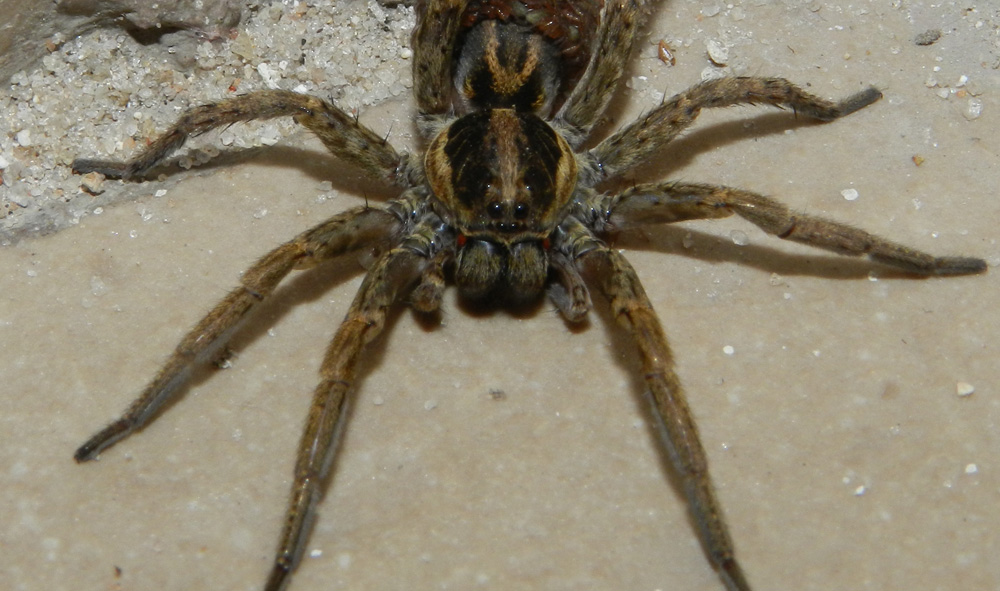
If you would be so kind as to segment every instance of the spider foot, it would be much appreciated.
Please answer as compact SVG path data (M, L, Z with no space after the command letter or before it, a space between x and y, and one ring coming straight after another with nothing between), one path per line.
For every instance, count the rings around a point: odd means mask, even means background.
M81 446L77 450L74 454L74 460L79 463L95 459L102 451L126 436L131 432L129 424L121 419L112 423L94 435Z
M290 569L287 565L280 562L276 562L273 568L265 586L265 591L283 591L290 580Z
M972 257L939 257L934 260L934 275L955 275L978 274L987 271L987 262L981 259Z
M738 563L734 558L730 558L722 563L719 567L722 578L726 586L727 591L751 591L751 588L744 575L741 568Z
M109 178L113 178L127 180L131 178L135 172L126 162L121 162L105 160L89 159L76 159L71 163L72 171L76 174L86 174L92 172L100 173Z
M883 95L881 91L874 87L868 87L868 88L845 98L837 104L837 115L834 117L842 117L859 110L881 99Z

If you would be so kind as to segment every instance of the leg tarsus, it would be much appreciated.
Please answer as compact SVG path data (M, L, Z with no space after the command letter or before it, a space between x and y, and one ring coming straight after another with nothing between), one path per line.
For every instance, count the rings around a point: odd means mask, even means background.
M71 167L74 174L87 174L93 172L99 173L109 178L115 178L125 180L131 180L137 174L130 166L130 162L124 162L96 159L75 159L72 163Z
M283 591L290 580L291 566L276 562L273 567L264 588L267 591Z
M786 91L778 93L764 102L778 106L787 106L793 108L797 114L802 114L823 122L829 122L849 115L880 100L883 95L881 91L874 87L869 87L834 103L821 99L803 91L781 79L774 79L774 81L786 84L795 91L790 93Z
M864 90L854 94L840 101L837 105L837 109L839 113L837 117L842 117L855 112L881 99L883 95L881 91L874 87L869 87Z
M949 276L970 275L984 273L987 269L987 264L985 260L973 257L937 257L932 260L925 273L921 270L917 272L924 274L940 276ZM886 260L879 256L875 255L871 255L871 259L893 266L899 266L890 260Z
M134 427L123 418L115 421L94 435L78 448L74 454L74 460L78 463L92 460L96 458L102 450L110 446L133 431Z
M735 558L730 556L725 560L718 563L719 572L728 591L751 591L751 587L747 581L741 567Z

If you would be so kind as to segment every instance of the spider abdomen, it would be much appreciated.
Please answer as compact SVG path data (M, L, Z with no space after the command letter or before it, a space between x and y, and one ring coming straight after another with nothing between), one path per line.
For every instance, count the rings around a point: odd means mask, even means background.
M556 48L543 38L520 25L486 21L469 30L458 59L455 76L460 112L492 108L507 108L544 114L549 112L558 92L561 77Z
M556 50L560 69L559 93L565 93L575 85L587 64L600 19L600 14L604 4L603 0L472 0L468 5L462 18L462 28L472 30L477 24L487 21L519 24L542 38Z

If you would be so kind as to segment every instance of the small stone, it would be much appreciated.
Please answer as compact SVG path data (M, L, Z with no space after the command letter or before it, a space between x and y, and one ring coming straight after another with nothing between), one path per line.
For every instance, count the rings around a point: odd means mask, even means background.
M967 120L973 120L978 118L982 115L983 105L983 101L977 98L970 98L967 103L967 105L963 115Z
M80 187L86 192L92 195L98 195L104 192L103 186L106 178L103 174L96 172L91 172L84 175L80 178Z
M931 45L940 39L942 33L940 29L929 29L917 35L914 39L914 43L919 46L927 46Z
M720 42L715 40L706 40L706 46L709 59L715 66L722 67L726 65L729 59L729 48L725 46Z

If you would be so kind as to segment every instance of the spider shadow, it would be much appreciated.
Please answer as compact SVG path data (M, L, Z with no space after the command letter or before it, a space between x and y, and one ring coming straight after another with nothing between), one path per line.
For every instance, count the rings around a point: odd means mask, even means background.
M169 177L182 177L187 174L211 173L231 168L236 165L249 164L259 168L297 170L319 183L330 182L333 190L341 193L374 198L381 203L399 195L400 189L371 178L354 167L344 163L322 148L295 144L302 143L300 137L311 138L309 142L318 143L315 137L302 130L292 138L288 144L248 148L233 148L224 150L207 162L187 169L180 165L186 156L170 158L146 173L143 178L155 180L160 174Z
M324 355L325 345L333 340L334 336L357 293L357 289L346 285L356 278L367 274L366 261L374 255L352 253L330 260L286 278L273 294L258 305L231 338L226 347L238 357L239 352L258 343L269 331L300 306L329 298L330 293L338 290L344 294L344 298L328 305L332 313L323 317L330 329L322 347L315 350L316 370L313 383L318 384L320 380L318 368ZM441 328L441 311L426 314L410 308L406 299L389 308L381 334L365 346L348 396L355 397L362 391L368 376L375 374L384 362L387 346L396 326L404 314L410 313L424 331L431 331ZM324 495L335 478L339 460L339 451L352 436L350 424L358 405L351 402L346 408L343 420L344 430L328 474L321 487ZM157 415L177 403L190 390L216 375L218 369L211 363L205 363L194 372L183 393L159 410ZM286 393L292 396L300 396L309 401L315 390L300 391ZM296 428L305 423L305 410L297 421ZM288 465L292 467L295 457L288 457Z
M642 416L646 434L656 442L655 446L659 467L664 479L685 508L685 519L693 532L700 532L700 526L687 500L683 481L671 462L665 441L665 435L653 408L654 402L644 382L643 373L638 357L635 352L636 346L635 340L617 322L604 295L594 294L595 299L593 313L599 318L602 325L606 327L611 349L618 353L615 357L615 361L629 376L631 398ZM699 542L707 556L711 554L699 534Z
M782 276L803 276L841 280L856 280L868 278L874 273L881 278L892 279L925 280L928 276L907 273L863 258L838 255L806 246L794 245L796 249L801 248L804 252L790 252L780 243L778 238L767 236L769 240L775 241L775 246L764 244L737 245L731 238L681 225L665 225L621 234L611 242L615 247L638 251L652 251L700 261L711 264L733 263Z
M730 239L691 229L690 225L645 226L640 229L613 235L611 240L616 244L628 248L678 254L708 262L735 262L769 272L787 275L807 275L832 279L855 279L864 277L876 270L880 276L888 278L926 278L861 258L847 257L796 243L793 248L803 248L802 255L787 250L793 244L768 235L775 245L737 245ZM638 180L645 182L661 182L670 178L673 172L692 164L700 155L730 144L759 140L769 136L782 135L791 130L837 124L838 120L826 122L800 116L793 111L779 110L723 120L700 126L696 123L648 160L635 168L626 178L607 184L601 188L613 193L634 186ZM742 221L748 231L758 230L751 222ZM681 236L686 236L688 245L682 245ZM699 222L709 224L711 219Z
M651 238L647 232L634 232L618 240L614 246L634 250L654 250L700 260L712 264L735 263L786 276L800 275L830 279L855 280L868 278L873 270L877 270L882 278L926 279L926 276L910 274L867 260L820 253L818 257L782 251L766 246L738 246L727 238L678 226L657 227L658 234ZM633 400L644 420L647 435L657 442L656 452L661 472L681 503L686 507L685 516L693 531L698 532L701 526L690 509L682 478L673 467L665 440L666 435L654 409L654 403L646 385L634 338L617 323L606 299L600 294L593 294L595 299L592 312L606 328L613 350L620 353L614 361L628 374ZM587 285L595 285L596 279L588 276ZM702 539L698 536L704 552L710 554Z
M190 376L174 395L159 408L143 428L148 427L177 404L181 403L190 392L223 371L219 362L232 360L238 365L240 352L255 344L271 329L300 305L314 302L327 296L338 287L366 272L356 257L344 256L321 264L286 279L272 294L250 311L214 356L198 363L192 369ZM366 348L366 355L355 384L360 384L371 368L380 364L384 350L383 339L377 339ZM354 291L347 290L346 301L339 301L331 305L340 313L345 313L354 297ZM386 331L391 330L401 312L395 309L386 319ZM340 317L334 317L329 323L329 342L340 324ZM311 396L312 390L304 392L287 392L293 396ZM317 360L322 358L323 349L317 349ZM320 377L317 371L314 382L319 383Z
M645 433L654 443L655 452L662 477L674 494L676 499L684 508L684 519L694 533L699 532L701 526L693 513L685 492L684 482L671 461L668 449L666 434L654 409L655 403L645 383L643 371L636 350L636 340L615 319L608 301L602 294L593 293L594 303L592 312L598 319L599 323L605 327L610 348L617 353L614 357L614 361L629 377L629 397L643 419ZM706 556L712 555L701 535L697 535L701 547ZM596 284L596 279L587 276L588 285ZM667 331L667 338L669 343L669 327L664 327ZM711 475L711 461L709 467Z
M825 122L802 116L793 111L783 109L765 112L755 111L748 108L733 109L733 113L749 113L749 116L738 116L728 119L701 124L697 121L647 161L636 167L628 179L640 178L645 180L662 181L675 171L691 164L701 155L709 153L714 149L737 143L751 142L772 136L784 135L789 131L839 124L839 120ZM621 185L627 185L629 181L624 181Z

